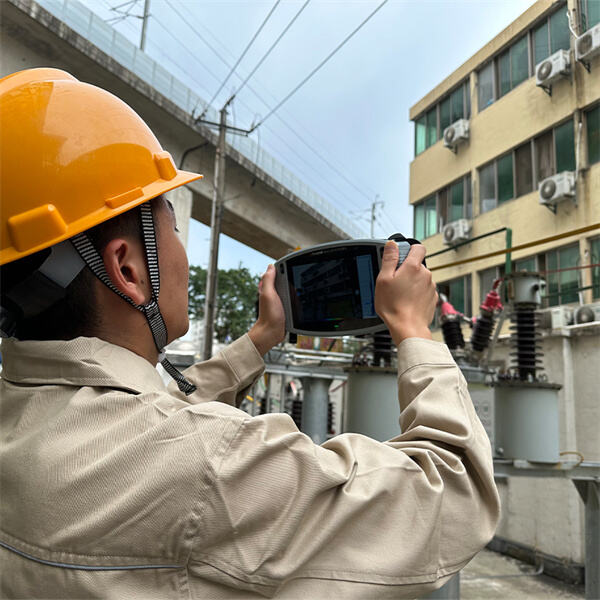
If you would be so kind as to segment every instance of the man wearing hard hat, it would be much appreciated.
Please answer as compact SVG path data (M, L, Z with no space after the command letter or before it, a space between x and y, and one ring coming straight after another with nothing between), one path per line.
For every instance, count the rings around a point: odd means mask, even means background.
M431 340L428 328L437 298L430 272L421 264L425 248L416 245L398 270L396 244L387 246L376 290L376 309L388 326L398 350L402 434L384 444L360 435L342 434L318 446L296 428L288 414L269 414L251 418L235 406L265 367L261 356L284 337L284 320L271 266L261 281L259 318L250 331L214 358L180 373L164 359L163 347L187 331L188 266L185 251L178 238L173 210L162 194L201 176L179 170L140 117L117 97L55 69L31 69L0 79L0 258L3 373L0 388L0 596L8 598L256 598L383 598L414 597L438 587L467 563L492 537L499 513L489 442L476 416L463 377L445 346ZM155 367L159 360L177 383L165 387Z

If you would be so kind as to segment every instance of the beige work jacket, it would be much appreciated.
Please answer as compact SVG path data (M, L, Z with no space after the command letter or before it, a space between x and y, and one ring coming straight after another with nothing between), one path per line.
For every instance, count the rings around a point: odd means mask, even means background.
M265 367L249 336L243 336L210 361L193 366L184 373L199 388L190 398L165 387L153 365L125 349L94 338L47 342L4 340L0 425L0 541L1 597L6 598L105 598L134 599L209 598L393 598L421 596L462 568L492 537L499 513L489 442L473 408L464 380L445 345L431 341L407 338L398 348L402 435L383 444L358 434L342 434L318 446L300 432L286 413L251 417L234 406Z

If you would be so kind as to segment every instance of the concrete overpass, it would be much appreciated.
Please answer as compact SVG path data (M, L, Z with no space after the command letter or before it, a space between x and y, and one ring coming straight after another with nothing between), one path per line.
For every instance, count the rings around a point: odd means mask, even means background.
M207 127L195 124L192 115L193 108L205 104L195 93L76 0L0 0L0 77L28 67L51 66L67 70L81 80L101 86L123 99L142 116L179 165L185 155L184 168L204 173L204 179L171 193L171 197L187 240L187 227L190 217L210 225L216 133ZM354 224L269 155L258 149L251 139L228 135L225 206L222 232L246 245L277 259L297 246L305 247L313 244L363 235ZM211 109L205 118L218 121L216 113ZM196 150L186 153L187 149L198 146Z

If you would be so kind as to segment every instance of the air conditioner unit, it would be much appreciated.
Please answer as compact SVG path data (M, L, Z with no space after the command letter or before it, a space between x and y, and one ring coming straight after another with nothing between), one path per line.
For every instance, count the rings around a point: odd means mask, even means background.
M576 57L578 61L589 62L594 57L600 55L600 23L599 23L577 38L575 45Z
M465 119L459 119L443 131L444 146L453 150L454 151L459 144L468 140L469 138L469 120Z
M543 329L558 329L573 324L573 310L571 307L563 306L556 306L540 312L540 327Z
M595 303L593 304L583 305L576 308L574 312L574 324L581 324L593 322L600 322L600 303Z
M459 220L449 223L444 226L442 231L443 237L443 241L445 245L454 245L467 240L470 238L471 224L467 219L459 219Z
M557 204L567 199L575 199L576 193L576 181L575 172L571 171L565 171L544 179L539 185L539 203L549 207L556 207Z
M568 51L561 49L536 65L536 86L545 87L549 86L558 79L569 75L570 71L570 55Z

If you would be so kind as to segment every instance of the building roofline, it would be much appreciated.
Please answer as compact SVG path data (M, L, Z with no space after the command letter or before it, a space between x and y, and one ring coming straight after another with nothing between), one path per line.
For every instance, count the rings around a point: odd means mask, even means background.
M529 28L534 21L553 10L558 5L565 0L538 0L490 41L409 109L409 120L414 120L445 94L467 77L480 65L486 62L518 36Z

